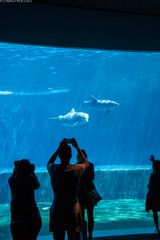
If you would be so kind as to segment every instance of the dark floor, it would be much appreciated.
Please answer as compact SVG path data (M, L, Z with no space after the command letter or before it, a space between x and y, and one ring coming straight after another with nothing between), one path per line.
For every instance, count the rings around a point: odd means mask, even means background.
M135 235L130 235L122 236L102 237L97 237L93 239L97 240L160 240L160 237L158 237L154 234L137 234ZM51 240L54 239L50 236L48 237L47 235L46 237L40 238L38 239L41 240Z
M109 236L110 234L110 232L108 236L103 235L105 236L101 235L104 234L103 230L100 234L100 236L96 236L99 235L96 233L100 231L97 231L94 235L94 240L160 240L160 236L155 235L157 234L149 233L145 233L141 234L143 233L135 234L137 233L137 229L135 229L135 233L130 234L126 234L125 231L123 236L122 234L123 232L120 233L120 235ZM39 239L37 240L53 240L52 236L50 235L51 236L39 237ZM107 233L109 231L105 231L107 235ZM67 240L67 238L65 239Z
M154 234L138 234L140 235L135 235L121 236L105 237L96 238L96 240L156 240L160 239L160 237L158 237Z

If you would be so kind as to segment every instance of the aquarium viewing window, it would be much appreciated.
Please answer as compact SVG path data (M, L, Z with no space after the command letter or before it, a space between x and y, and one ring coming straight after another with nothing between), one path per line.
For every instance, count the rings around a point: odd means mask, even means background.
M0 146L0 179L1 185L0 190L1 194L0 199L0 238L6 240L11 237L9 228L10 214L9 208L10 196L8 184L8 178L11 174L14 160L28 158L36 165L36 170L42 187L37 192L36 198L43 218L43 226L40 235L48 235L49 208L53 197L49 178L46 168L46 163L58 145L59 141L65 137L70 138L75 137L78 141L80 146L87 151L89 160L95 164L95 184L104 199L95 207L95 230L103 230L153 227L152 218L145 213L144 208L145 195L147 191L147 184L151 169L150 163L148 159L151 152L160 159L160 150L159 146L160 132L159 124L160 120L160 103L159 99L160 85L160 53L112 51L73 49L10 44L0 43L0 50ZM67 116L73 115L77 112L78 116L68 119ZM75 152L73 151L72 163L75 163Z

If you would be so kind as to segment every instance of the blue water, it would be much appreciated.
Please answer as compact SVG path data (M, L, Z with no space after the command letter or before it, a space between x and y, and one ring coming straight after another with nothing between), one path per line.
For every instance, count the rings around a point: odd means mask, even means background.
M1 185L0 190L3 194L0 199L0 222L1 232L0 239L7 240L11 237L9 226L10 218L10 211L9 207L10 197L8 178L11 174L14 160L28 158L36 164L36 171L42 187L36 192L36 199L43 218L43 225L40 235L48 235L49 208L53 197L49 176L46 170L46 164L49 158L58 146L60 140L65 137L69 138L73 137L77 138L80 147L86 149L89 160L95 164L95 184L103 199L95 209L95 230L100 230L147 227L153 226L152 217L144 212L144 204L148 181L151 171L151 167L148 157L152 153L160 159L160 149L159 145L160 133L159 125L160 121L160 53L109 51L57 48L0 43L0 164L0 179ZM73 107L78 112L83 112L89 115L89 121L83 125L73 124L74 126L63 126L57 119L49 119L69 113ZM111 100L120 103L118 107L108 112L90 108L83 104L85 100L89 101L92 95L101 100ZM75 162L75 151L74 148L72 162Z
M1 43L0 46L0 127L0 169L12 168L14 159L28 158L35 163L37 167L45 167L47 161L58 145L59 141L65 137L76 137L81 147L87 150L89 160L94 162L95 166L118 165L130 165L141 166L149 164L148 157L150 153L154 153L158 159L160 155L159 138L160 140L160 130L159 126L160 120L160 53L108 51L73 49L7 44ZM89 114L89 122L83 125L71 127L63 126L56 120L49 120L50 117L54 117L68 113L73 108L77 111L84 112ZM94 95L98 99L107 99L115 101L120 104L118 108L112 110L107 114L88 107L82 103L86 100L90 100L90 95ZM75 152L73 149L73 163L75 160Z

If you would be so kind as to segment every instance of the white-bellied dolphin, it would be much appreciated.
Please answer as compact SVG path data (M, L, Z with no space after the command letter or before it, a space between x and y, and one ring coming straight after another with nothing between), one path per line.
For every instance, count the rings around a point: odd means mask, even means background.
M99 111L103 111L107 112L119 106L119 103L116 102L111 100L99 100L95 98L95 97L91 95L90 98L91 96L91 100L87 101L87 100L84 101L84 105L85 103L86 105L95 109Z
M70 112L64 115L59 115L58 117L48 118L51 119L55 119L59 121L62 125L72 127L81 125L86 124L89 120L89 115L87 113L81 112L76 112L74 108L72 108Z

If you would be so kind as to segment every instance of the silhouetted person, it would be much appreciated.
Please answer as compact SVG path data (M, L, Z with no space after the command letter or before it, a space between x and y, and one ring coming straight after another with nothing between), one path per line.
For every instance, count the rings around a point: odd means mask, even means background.
M83 223L82 230L83 238L84 240L87 239L87 232L88 234L88 239L91 240L93 237L94 218L93 213L94 209L94 205L92 201L89 199L88 194L91 191L95 188L93 180L94 180L94 167L93 163L89 162L89 166L88 167L85 171L81 178L80 184L79 197L80 204L82 209ZM78 152L77 157L77 163L81 164L82 163L82 159ZM88 228L88 232L87 229L85 218L85 208L87 212ZM85 151L85 150L81 149L81 150L86 157L87 159L87 155Z
M15 167L12 175L9 179L9 184L11 192L11 221L10 226L13 240L36 240L42 224L41 217L37 206L35 200L34 195L34 191L40 187L40 184L37 177L34 172L35 167L30 161L26 159L22 159L22 160L14 162Z
M156 233L159 234L160 234L160 232L158 220L158 211L160 211L160 161L155 159L154 155L151 155L150 157L150 161L152 161L152 167L153 171L151 174L149 181L148 187L148 191L146 199L146 211L152 210L153 214L153 217L156 228Z
M51 182L53 190L54 196L54 200L50 212L50 231L53 232L53 238L56 240L63 240L65 237L65 233L67 230L68 238L70 240L78 240L80 237L80 232L82 221L82 217L81 208L78 200L79 184L80 178L83 173L88 166L88 162L86 158L80 149L75 139L73 139L69 142L65 138L60 144L57 150L52 156L48 162L47 167L51 178ZM70 160L72 156L71 147L67 143L71 143L75 147L77 151L81 156L83 160L83 164L70 164ZM55 159L56 161L57 155L60 159L61 163L59 164L55 164Z

